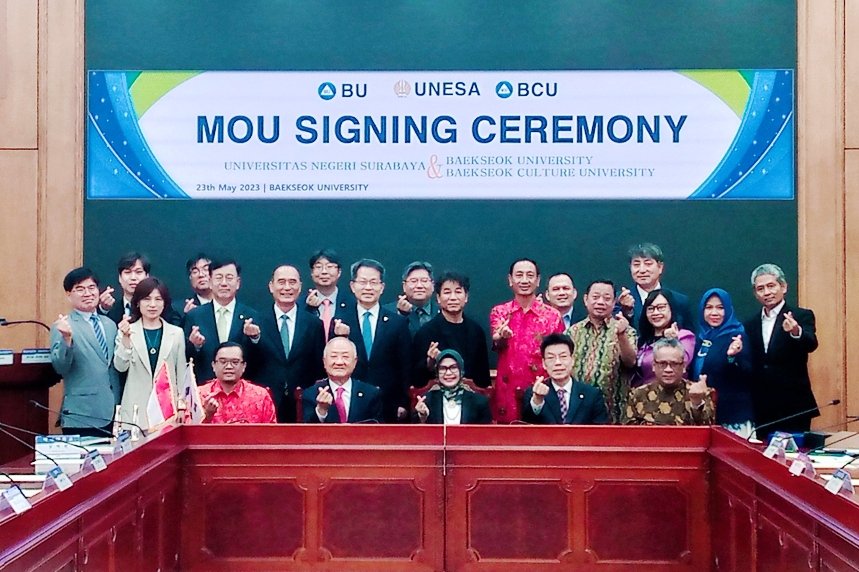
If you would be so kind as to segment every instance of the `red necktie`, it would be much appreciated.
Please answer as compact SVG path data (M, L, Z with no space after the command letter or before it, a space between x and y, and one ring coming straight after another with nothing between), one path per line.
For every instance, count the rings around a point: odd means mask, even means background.
M325 298L322 301L324 307L321 315L321 319L323 323L326 341L329 336L329 330L332 316L331 315L331 309L330 307L331 303L330 299Z
M334 401L340 418L340 423L347 423L348 416L344 402L342 397L345 390L343 387L336 387L335 392L336 396Z

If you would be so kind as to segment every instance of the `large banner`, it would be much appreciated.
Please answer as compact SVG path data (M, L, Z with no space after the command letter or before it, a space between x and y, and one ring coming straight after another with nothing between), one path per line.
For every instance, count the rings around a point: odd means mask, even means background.
M793 72L789 70L706 70L702 71L316 72L89 72L87 159L88 198L302 199L790 199L794 197L793 146Z

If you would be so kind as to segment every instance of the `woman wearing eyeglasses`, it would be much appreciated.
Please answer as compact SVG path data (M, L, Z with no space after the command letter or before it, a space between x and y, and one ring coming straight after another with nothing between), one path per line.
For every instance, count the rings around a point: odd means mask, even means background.
M745 438L750 436L754 428L754 414L748 376L752 367L751 351L743 325L735 316L731 298L725 290L714 288L707 291L701 299L698 315L700 326L694 359L691 363L692 379L698 379L701 374L707 375L707 384L716 390L718 398L718 422L727 429Z
M118 325L114 356L114 366L119 371L128 373L121 400L121 419L126 422L134 422L145 429L150 427L146 412L155 377L165 363L171 380L175 403L177 386L184 378L186 365L184 335L182 328L166 323L162 315L171 308L171 299L166 284L154 277L149 277L139 283L131 299L131 316L124 318ZM133 420L135 407L139 410L137 420Z
M637 367L634 375L630 382L631 387L636 387L647 384L655 379L655 374L653 368L653 346L656 341L665 338L677 339L683 347L687 364L691 363L695 348L695 334L691 331L678 328L675 317L680 315L675 301L669 290L658 289L651 292L644 301L639 326L638 350L637 355Z
M439 353L436 362L437 384L433 385L427 393L419 397L415 410L415 416L419 422L423 423L452 425L457 424L490 424L492 419L488 398L475 392L464 383L462 376L464 365L463 359L457 351L448 349Z

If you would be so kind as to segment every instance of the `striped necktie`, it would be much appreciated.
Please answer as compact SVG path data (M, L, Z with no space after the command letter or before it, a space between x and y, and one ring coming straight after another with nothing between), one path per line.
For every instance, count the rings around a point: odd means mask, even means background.
M89 317L94 330L95 335L104 355L104 356L107 361L109 358L109 353L108 348L103 330L102 325L98 317L94 313Z
M569 407L566 398L565 400L567 390L562 388L557 390L558 397L560 402L560 407L561 417L562 423L565 422Z

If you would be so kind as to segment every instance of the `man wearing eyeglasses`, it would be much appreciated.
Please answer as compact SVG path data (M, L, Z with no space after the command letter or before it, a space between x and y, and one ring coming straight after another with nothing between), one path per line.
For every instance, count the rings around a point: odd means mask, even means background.
M715 409L711 397L711 392L706 383L706 375L701 375L699 381L693 382L684 379L687 364L683 347L676 338L663 338L654 343L654 359L653 363L656 379L648 384L635 388L631 393L627 403L625 424L646 425L667 425L678 426L709 425L715 421Z
M441 311L433 299L434 284L433 269L430 262L416 261L409 264L403 272L403 293L398 298L397 302L386 304L385 308L393 312L397 312L408 319L410 333L414 337L418 330L436 316Z
M358 356L358 361L354 374L356 378L379 388L381 392L384 421L390 423L406 419L409 404L408 391L411 363L411 337L406 318L393 311L380 307L379 300L384 290L384 267L376 260L362 259L352 265L350 286L357 302L343 319L336 318L332 327L334 335L347 337L356 345Z
M242 378L246 368L243 348L239 343L229 341L219 344L212 365L216 378L198 389L205 414L204 423L276 423L275 406L268 389L250 382Z
M100 294L98 278L90 269L82 267L70 271L64 279L63 285L73 309L68 315L60 315L51 328L51 361L54 368L64 379L64 395L60 421L64 434L78 434L84 436L101 436L110 435L115 406L120 402L120 382L117 370L113 366L114 343L117 333L117 325L111 320L97 312Z
M309 262L311 277L314 287L309 290L304 305L305 310L314 314L322 321L326 341L334 335L333 328L335 319L340 320L353 309L355 302L354 298L349 290L339 290L338 283L341 276L341 265L339 256L332 249L322 249L312 255Z

